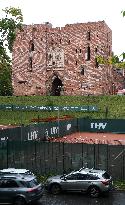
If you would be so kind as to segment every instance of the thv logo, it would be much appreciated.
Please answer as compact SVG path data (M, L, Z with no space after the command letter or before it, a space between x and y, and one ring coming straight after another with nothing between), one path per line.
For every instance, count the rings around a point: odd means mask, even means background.
M96 129L100 129L98 130L102 129L106 129L105 128L107 124L108 123L91 123L91 129L95 128Z

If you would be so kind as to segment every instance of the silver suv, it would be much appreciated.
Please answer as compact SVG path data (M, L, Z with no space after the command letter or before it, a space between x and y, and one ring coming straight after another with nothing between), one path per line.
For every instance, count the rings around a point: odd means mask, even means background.
M58 194L62 191L64 190L67 191L75 191L86 192L92 197L97 197L99 196L101 192L107 192L111 190L112 188L112 183L113 185L112 179L106 171L102 170L98 170L85 168L81 168L80 170L71 172L72 173L61 175L63 176L57 176L49 177L46 182L45 184L45 188L51 193L54 194Z
M0 204L8 204L21 205L25 205L31 202L34 202L38 200L42 197L44 189L43 185L37 182L37 178L32 175L24 175L24 176L16 174L11 175L6 174L8 175L1 175L0 178Z

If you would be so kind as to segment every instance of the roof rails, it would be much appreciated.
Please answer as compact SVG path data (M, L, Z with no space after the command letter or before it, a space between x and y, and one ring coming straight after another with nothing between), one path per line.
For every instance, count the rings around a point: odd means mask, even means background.
M0 179L5 178L11 178L15 179L20 178L24 179L26 177L21 174L15 174L15 175L12 173L8 173L10 174L4 173L6 174L0 175Z
M5 175L0 177L1 179L6 178L16 179L18 177L10 175L9 175Z
M83 167L79 169L79 172L84 169L86 168Z
M83 170L88 170L90 172L95 169L94 168L94 167L90 169L91 168L87 168L83 167L79 169L79 172Z
M79 172L83 170L88 170L90 168L87 168L83 167L79 169Z

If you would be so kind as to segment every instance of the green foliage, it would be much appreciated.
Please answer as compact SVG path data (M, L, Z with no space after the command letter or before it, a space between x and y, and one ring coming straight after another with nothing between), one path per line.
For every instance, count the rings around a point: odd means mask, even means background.
M124 18L125 14L125 11L121 11L121 12Z
M0 42L0 61L1 69L4 68L5 65L11 62L10 58L7 54L6 50L3 45L3 42ZM2 65L3 63L3 67Z
M1 19L0 20L0 95L4 96L8 95L12 95L12 89L11 72L11 60L9 56L9 52L12 52L13 45L16 35L16 30L21 28L23 20L23 17L20 9L19 8L15 8L11 7L10 8L6 8L2 10L6 16Z
M125 69L125 62L124 61L125 57L125 53L123 53L118 57L117 55L109 57L110 58L106 58L102 56L98 56L96 57L98 62L98 63L106 65L112 65L114 67L118 68ZM122 58L120 61L120 57L122 57Z
M11 74L11 68L9 64L5 61L1 61L3 62L0 62L0 96L5 96L12 95L12 89Z
M41 183L45 183L48 178L54 176L58 174L56 173L52 173L44 175L38 175L36 172L37 180Z
M125 53L123 53L118 57L117 55L107 58L102 57L104 56L97 56L97 61L101 64L107 65L111 65L116 68L118 68L125 69L125 62L124 61L125 57ZM121 57L122 57L122 60L118 59Z
M21 29L21 26L23 21L23 17L20 9L11 7L10 8L6 8L2 10L4 11L6 16L4 18L0 19L0 23L1 39L1 43L2 41L4 45L5 43L10 52L12 52L13 43L15 39L16 33L16 29Z
M116 190L122 190L123 191L124 190L125 192L125 182L123 181L114 181L114 186Z
M23 22L23 16L21 12L21 9L12 7L9 8L7 7L4 9L3 10L6 14L10 14L17 19L15 20L18 21L20 22L18 23Z

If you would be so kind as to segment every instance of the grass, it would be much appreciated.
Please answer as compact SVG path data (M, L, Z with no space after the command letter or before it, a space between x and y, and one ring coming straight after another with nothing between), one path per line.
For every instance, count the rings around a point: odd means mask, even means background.
M120 190L125 191L125 181L114 181L114 186L116 190Z
M95 105L99 108L99 112L76 112L74 111L60 112L60 116L66 115L70 115L76 118L86 117L98 119L104 119L106 114L105 113L106 107L108 107L108 113L107 118L112 119L125 119L125 96L119 96L113 95L115 96L4 96L6 97L1 96L0 99L0 106L1 104L18 105L31 105L42 106L40 105L49 106L78 106L91 105ZM32 118L40 118L53 117L58 115L59 114L55 111L56 112L44 111L10 111L0 110L0 124L24 124L26 125L30 123Z

